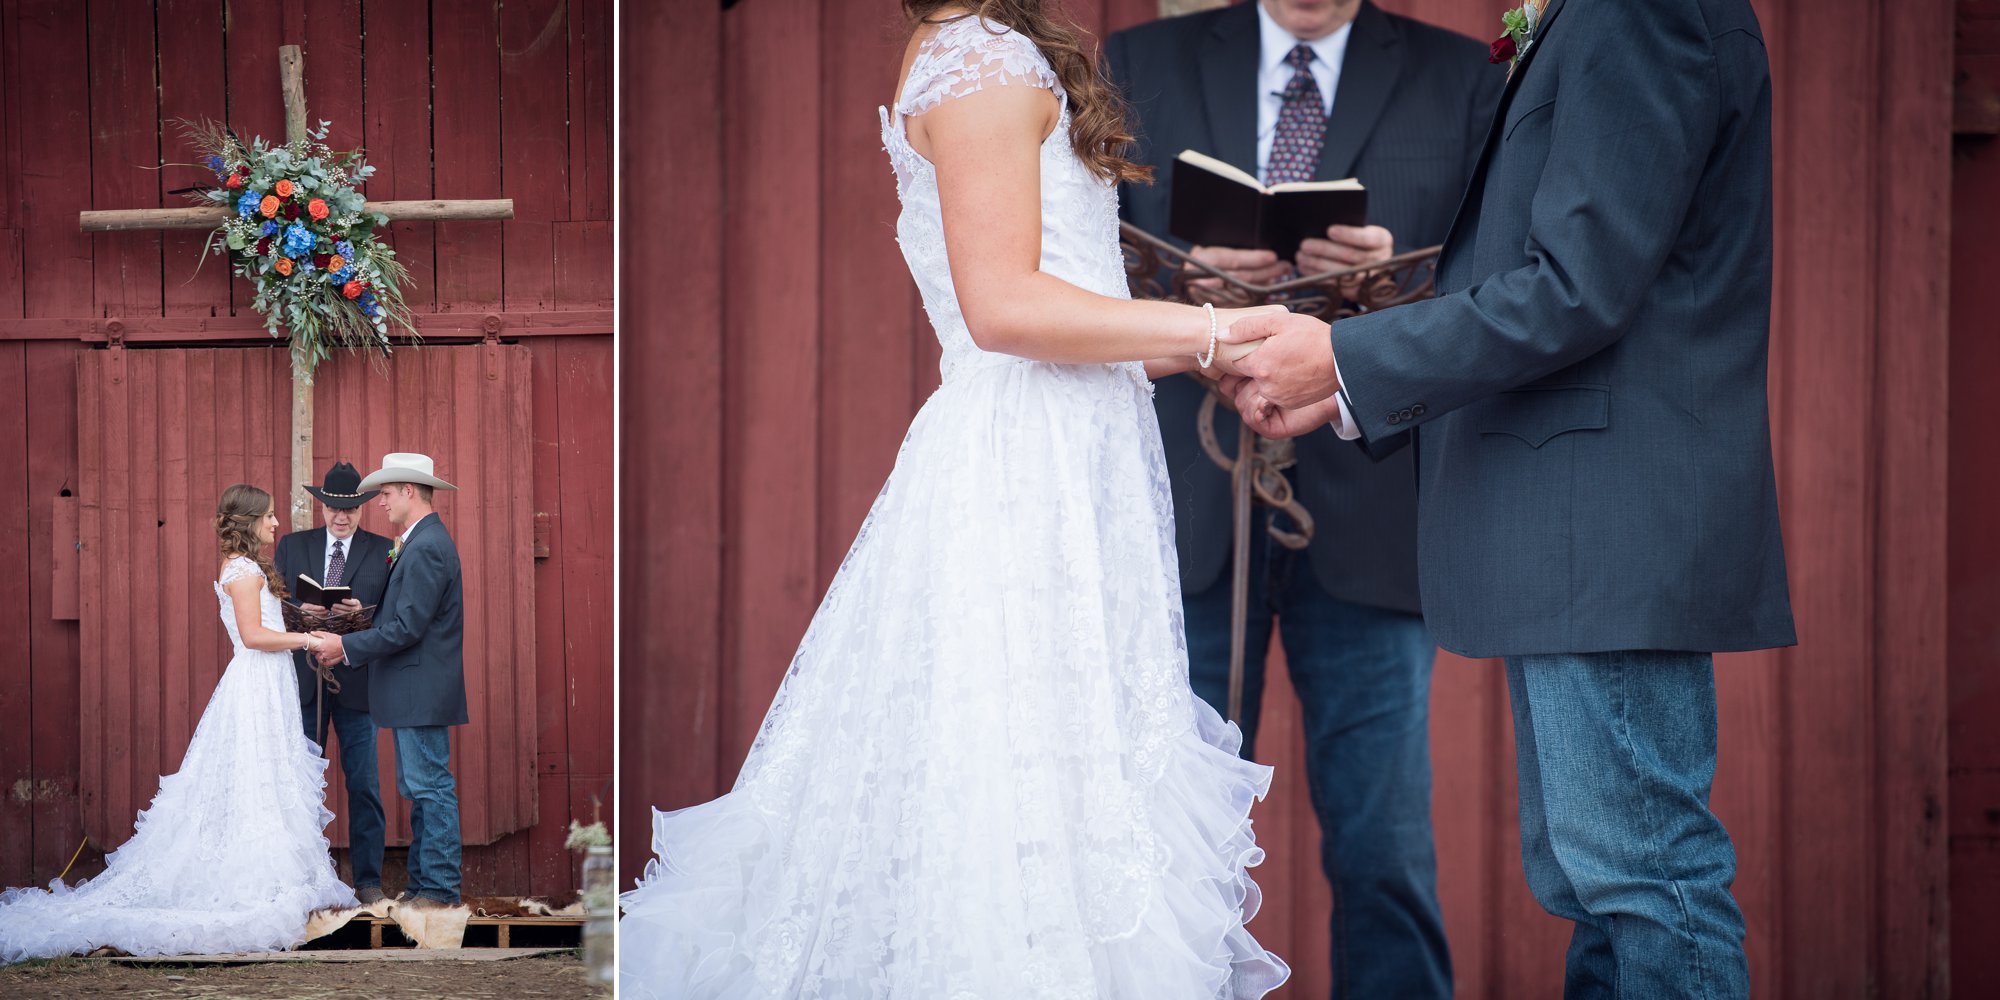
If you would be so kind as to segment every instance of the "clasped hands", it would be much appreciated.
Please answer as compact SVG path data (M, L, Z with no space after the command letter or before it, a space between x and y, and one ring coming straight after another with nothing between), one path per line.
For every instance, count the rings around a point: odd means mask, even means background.
M1341 388L1333 357L1328 323L1293 313L1280 304L1228 311L1228 326L1218 332L1215 363L1198 373L1218 381L1222 396L1258 434L1270 438L1291 438L1332 422L1340 415L1336 395ZM1393 255L1393 235L1380 226L1330 226L1326 239L1307 239L1301 246L1295 263L1300 273L1318 273L1378 263ZM1284 278L1294 266L1268 250L1196 247L1190 256L1244 282L1264 285ZM1207 276L1189 283L1196 294L1221 288L1221 279Z

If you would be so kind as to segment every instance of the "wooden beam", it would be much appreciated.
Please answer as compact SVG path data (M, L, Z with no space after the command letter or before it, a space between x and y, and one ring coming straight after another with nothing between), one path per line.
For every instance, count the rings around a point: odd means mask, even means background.
M237 316L163 316L20 318L0 318L0 343L15 341L67 341L104 344L115 337L127 345L231 341L272 342L261 317L248 313ZM512 339L528 337L607 334L612 331L613 311L608 309L425 313L412 316L412 323L426 342L444 339L481 339L489 335Z
M145 230L211 229L227 218L233 210L225 206L84 211L78 214L82 232L103 232ZM427 199L369 202L365 210L382 214L391 221L439 221L509 219L514 215L513 199L488 199L466 200Z

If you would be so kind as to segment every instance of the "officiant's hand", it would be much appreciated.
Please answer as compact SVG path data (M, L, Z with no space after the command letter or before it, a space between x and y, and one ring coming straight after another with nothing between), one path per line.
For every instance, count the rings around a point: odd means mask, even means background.
M325 607L308 603L301 603L299 606L301 612L310 617L323 617L327 610Z
M1280 259L1274 251L1198 246L1190 249L1190 256L1196 260L1221 270L1237 280L1251 284L1269 284L1284 279L1291 271L1291 263ZM1221 278L1209 276L1195 279L1189 283L1197 302L1202 300L1202 293L1212 293L1221 289L1225 284Z
M1250 316L1237 321L1221 333L1219 340L1230 345L1264 341L1255 351L1233 362L1234 373L1253 378L1257 393L1276 406L1297 410L1328 399L1340 389L1327 323L1301 314L1288 313Z
M1301 243L1296 262L1301 275L1311 275L1375 264L1394 255L1394 240L1390 230L1380 226L1336 226L1328 227L1326 239L1307 239Z
M322 666L333 666L342 663L344 659L344 652L340 635L326 632L312 633L318 641L317 657Z
M361 611L363 607L357 599L349 598L340 602L334 606L334 610L343 614L350 614Z

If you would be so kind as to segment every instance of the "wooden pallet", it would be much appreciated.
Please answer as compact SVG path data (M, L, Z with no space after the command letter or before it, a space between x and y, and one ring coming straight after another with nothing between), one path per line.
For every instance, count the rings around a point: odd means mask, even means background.
M516 928L575 928L580 938L586 918L571 916L475 916L468 920L467 927L497 927L497 948L511 948L511 931ZM352 922L368 924L371 949L384 949L383 932L385 927L396 926L394 919L364 914L355 918Z

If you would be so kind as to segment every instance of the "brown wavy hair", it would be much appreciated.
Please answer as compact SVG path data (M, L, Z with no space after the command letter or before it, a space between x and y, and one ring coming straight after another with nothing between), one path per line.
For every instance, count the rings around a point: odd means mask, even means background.
M1136 140L1125 125L1126 107L1121 95L1098 70L1094 39L1055 12L1059 0L902 0L903 11L913 31L920 24L950 22L973 16L1006 27L1029 38L1048 61L1067 96L1071 115L1070 142L1080 160L1097 175L1109 181L1151 182L1152 170L1127 158ZM940 18L936 15L945 10L968 11Z
M269 590L281 599L289 596L274 565L263 551L263 545L257 534L258 523L272 509L273 497L263 489L247 484L235 484L226 488L219 501L214 523L219 542L220 553L224 560L238 556L249 558L263 571Z

